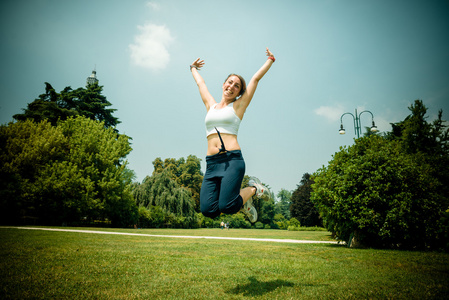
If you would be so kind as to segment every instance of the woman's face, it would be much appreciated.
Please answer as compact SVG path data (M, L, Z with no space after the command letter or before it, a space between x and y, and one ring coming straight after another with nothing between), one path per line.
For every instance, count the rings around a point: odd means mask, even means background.
M223 95L227 98L234 99L238 97L241 89L242 88L242 84L240 80L237 76L233 75L232 75L224 82L223 87Z

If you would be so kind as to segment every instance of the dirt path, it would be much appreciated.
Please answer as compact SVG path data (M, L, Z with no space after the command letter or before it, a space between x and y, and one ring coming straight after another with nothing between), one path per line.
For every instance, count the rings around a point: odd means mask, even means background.
M140 236L151 237L178 238L201 239L227 240L232 240L255 241L273 242L288 243L294 243L303 244L307 243L320 244L339 244L335 241L319 241L303 240L281 239L248 238L228 237L199 236L189 236L167 235L155 235L149 234L131 233L100 231L83 230L67 229L42 228L30 227L0 227L1 228L13 228L25 230L34 230L55 231L72 232L83 233L100 234L117 235Z

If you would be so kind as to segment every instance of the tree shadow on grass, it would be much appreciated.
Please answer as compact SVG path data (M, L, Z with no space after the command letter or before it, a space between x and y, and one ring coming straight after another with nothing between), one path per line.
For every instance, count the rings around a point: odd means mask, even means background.
M226 293L235 294L243 294L243 296L260 296L267 293L271 292L280 287L292 287L295 285L291 282L287 281L278 279L265 282L263 281L259 281L254 277L249 277L248 279L251 283L243 284L238 284L236 287L226 291Z

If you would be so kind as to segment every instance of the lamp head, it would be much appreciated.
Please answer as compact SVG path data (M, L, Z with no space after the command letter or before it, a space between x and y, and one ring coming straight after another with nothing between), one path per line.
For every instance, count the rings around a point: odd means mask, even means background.
M378 132L377 126L376 126L374 121L372 121L372 126L370 130L372 131L370 132Z
M345 135L345 129L343 128L343 124L341 124L339 132L339 134L343 135L344 133Z

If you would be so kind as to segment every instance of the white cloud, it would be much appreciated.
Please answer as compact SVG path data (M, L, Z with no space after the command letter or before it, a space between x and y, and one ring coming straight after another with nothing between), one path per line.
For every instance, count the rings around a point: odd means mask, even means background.
M142 26L138 26L140 33L135 36L134 44L130 44L129 48L131 51L131 59L133 63L139 66L155 70L165 69L170 60L170 55L167 49L174 40L170 33L170 29L163 25L148 24Z
M334 107L328 106L322 106L317 109L314 110L314 111L317 115L325 117L329 121L338 121L344 112L343 106L339 105Z
M160 9L160 4L152 1L151 1L146 4L147 8L148 6L149 8L154 10L157 11Z
M388 121L381 117L377 117L375 116L374 118L375 124L380 132L387 132L392 130L391 122L392 123L398 122L396 121L392 122ZM365 126L371 125L372 124L367 121L364 121L368 123Z

